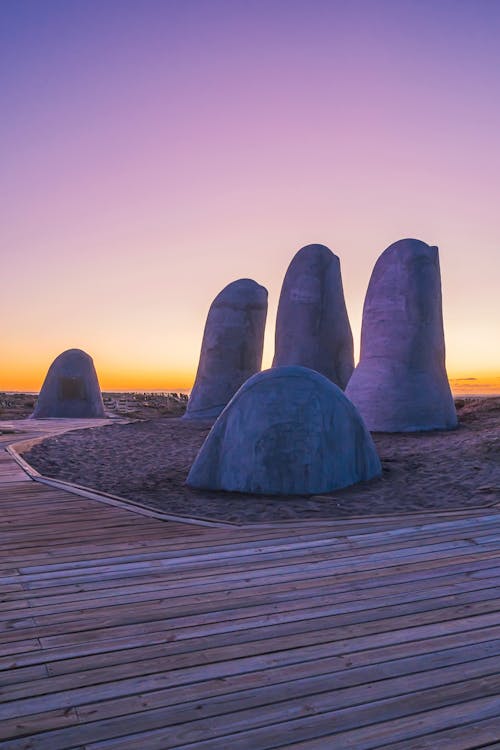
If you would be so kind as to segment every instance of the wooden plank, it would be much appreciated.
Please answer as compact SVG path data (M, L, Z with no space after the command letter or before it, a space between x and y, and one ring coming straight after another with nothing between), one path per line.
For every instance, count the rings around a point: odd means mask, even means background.
M191 573L202 569L205 576L213 571L216 575L224 571L258 570L264 568L271 569L277 565L281 568L286 561L295 566L303 561L309 564L327 561L332 571L363 566L375 569L390 561L401 563L422 559L422 554L433 560L444 552L448 555L469 551L477 552L477 546L470 542L460 540L430 545L375 552L360 552L347 548L328 548L326 552L312 553L305 549L295 550L288 554L284 552L255 554L251 552L236 559L226 554L173 557L161 557L146 561L94 564L82 566L70 563L66 565L22 567L18 569L24 581L46 581L52 579L74 578L79 575L84 576L121 572L132 573L158 572ZM485 551L492 550L496 551L496 545L484 545Z
M9 690L4 699L8 699L12 700L12 696L21 696L27 692L32 695L47 690L43 684L34 683L25 686L21 685L15 690ZM69 674L68 679L64 678L52 678L50 683L54 690L58 685L61 690L68 688L73 684L74 677ZM77 677L78 681L89 680L94 682L100 678L101 672L95 670L91 670L87 675L80 673ZM157 660L153 660L149 668L155 670L159 668ZM348 635L343 628L339 630L338 638L344 636L344 638ZM107 680L108 672L105 668L102 672L103 678ZM136 664L129 668L137 672L138 665ZM123 665L122 669L128 669L127 665ZM376 628L373 632L378 632Z
M119 639L83 642L48 650L30 651L29 646L22 642L13 642L10 646L10 656L3 660L3 668L40 663L54 659L67 659L153 646L161 643L165 654L182 654L196 650L206 650L231 645L236 656L245 649L252 653L280 652L284 647L295 648L309 646L313 648L320 644L330 643L331 649L346 648L353 650L367 648L378 648L388 645L414 642L423 639L459 633L470 632L473 639L475 630L498 626L498 612L441 622L434 622L395 630L395 623L391 621L375 628L369 622L347 628L343 627L312 631L306 629L288 636L285 643L280 636L274 637L267 631L232 635L232 644L227 643L227 636L221 635L213 636L208 640L204 638L176 641L167 633L161 631L154 633L137 634Z
M108 606L50 614L39 614L30 608L29 613L23 612L0 623L0 632L23 626L20 622L29 621L28 627L40 627L43 634L47 633L46 627L64 625L65 632L86 627L91 623L95 627L116 622L122 624L140 621L146 612L149 620L157 619L164 620L166 608L176 613L174 617L169 618L169 626L173 628L184 627L199 623L221 622L296 612L322 617L334 608L335 614L360 611L366 612L396 606L401 614L405 614L411 605L410 612L421 611L416 602L425 604L425 611L450 604L496 598L500 609L500 587L494 585L499 581L487 580L480 582L467 582L461 586L447 587L440 591L423 591L404 594L400 592L392 595L363 599L353 596L340 597L323 593L316 596L294 597L276 602L268 598L263 602L250 601L244 607L240 601L235 604L226 596L221 602L208 599L197 605L176 606L173 610L167 599L148 603L146 608L139 608L133 603L114 604L108 601Z
M253 594L268 589L274 590L295 585L298 589L315 585L335 586L336 591L361 591L380 586L385 587L401 584L421 585L423 581L429 581L429 586L437 585L435 579L462 575L474 579L494 577L500 574L500 568L494 565L495 559L488 555L480 555L474 561L454 562L450 565L444 561L431 567L415 566L396 573L383 571L375 578L369 573L343 574L333 578L328 570L307 569L303 573L295 572L289 575L268 575L263 583L260 579L250 580L244 577L234 580L228 589L228 582L223 578L208 583L189 580L185 582L165 580L160 576L129 580L125 579L87 582L76 584L56 586L49 588L34 589L28 584L25 589L18 584L15 590L5 595L5 601L14 601L28 596L30 604L36 606L36 601L45 598L49 601L64 601L68 598L101 597L138 592L162 591L171 596L183 596L199 594L205 596L210 593L219 591L226 592L228 596L243 590Z
M209 554L234 559L251 554L260 556L264 553L272 553L293 554L296 550L301 552L315 550L334 550L336 554L342 551L354 551L358 550L374 552L384 550L389 551L433 547L441 541L440 535L433 535L428 537L417 536L407 537L382 544L378 539L374 542L368 538L364 543L346 541L342 538L332 537L294 541L278 544L272 539L259 542L257 546L245 542L220 544L214 547L207 545L204 538L201 546L197 546L192 538L187 548L190 559L205 558ZM158 549L139 550L135 552L126 547L128 554L120 555L108 548L105 555L88 553L82 561L77 554L67 551L64 559L55 559L52 553L46 562L36 563L37 556L27 556L35 561L31 567L28 562L22 569L27 572L64 569L70 560L73 568L84 567L90 557L95 565L128 562L138 562L159 559L177 559L181 557L180 552L186 553L186 547L177 545L166 538ZM452 533L447 531L442 537L443 542L457 542L472 541L476 544L498 541L500 537L493 537L487 533L482 537L476 529L474 537L469 533L466 541L462 530ZM19 564L20 557L10 554L9 558Z
M246 613L242 616L224 614L223 620L219 615L174 618L166 616L163 609L148 616L148 622L143 624L143 632L161 629L177 630L177 639L223 632L229 633L234 631L273 626L280 630L293 629L294 623L301 622L315 628L326 627L335 616L337 622L353 623L367 620L386 619L397 614L406 616L419 614L418 621L438 610L444 619L450 619L454 612L461 612L463 607L470 606L470 611L485 612L500 610L500 598L494 598L494 593L488 589L465 594L447 596L426 601L384 606L367 610L362 606L335 605L317 606L310 610L286 611L262 615ZM35 626L44 644L48 647L91 637L100 638L109 638L132 633L141 628L142 614L138 612L120 621L120 615L116 618L110 614L104 621L96 617L94 621L98 627L87 629L85 621L68 621L60 624L40 626L33 621L28 625L14 624L12 631L8 633L9 625L0 634L0 644L28 637L30 628ZM455 606L454 600L464 603Z
M61 590L61 586L79 586L94 584L96 588L101 589L127 581L135 585L148 584L154 581L161 581L166 585L181 588L199 581L210 585L216 581L224 581L229 588L237 582L245 581L251 585L286 577L311 578L316 571L318 575L342 576L343 581L349 580L354 581L365 580L370 576L388 579L391 574L410 574L419 571L429 571L429 576L440 567L459 565L464 569L478 561L500 561L500 550L491 549L480 552L471 551L459 555L446 552L436 555L432 559L396 561L389 566L380 563L379 568L369 564L353 566L333 567L331 559L314 564L309 561L299 564L275 566L270 570L256 565L250 570L241 567L215 575L213 571L196 570L192 571L187 570L176 576L175 571L147 571L113 570L107 573L96 573L56 579L27 580L21 578L26 589L32 591L53 589ZM5 577L5 582L17 582L15 577Z
M69 595L68 600L61 597L42 597L32 600L16 600L4 603L5 610L0 613L0 621L26 618L28 605L30 616L36 617L37 624L46 624L51 620L40 620L46 615L58 622L89 616L94 613L98 616L105 609L120 611L136 607L139 602L151 612L152 608L167 607L178 615L190 613L203 613L216 607L219 612L234 608L237 603L240 608L261 605L279 605L282 610L311 606L321 598L323 603L346 602L354 599L359 602L384 599L385 603L392 603L429 598L460 591L477 590L493 587L498 583L497 570L493 569L490 575L475 579L466 574L444 577L430 583L424 580L414 582L411 594L406 581L401 584L341 590L328 578L323 581L308 579L302 587L293 582L257 587L250 590L245 587L230 590L230 596L224 588L212 592L204 591L201 586L194 594L181 594L168 588L159 589L143 592L142 587L130 588L124 593L114 594L112 589L97 596L90 592Z
M500 736L500 720L498 716L494 718L465 724L425 735L416 737L384 746L384 750L475 750L480 748L484 750L500 750L500 742L496 742Z
M440 577L444 575L455 575L459 573L474 578L490 577L496 574L497 569L491 569L491 562L487 559L469 563L464 566L458 565L446 566L441 568L435 567L432 571L422 570L413 571L402 573L392 574L382 579L376 580L357 576L355 581L352 576L342 576L341 583L335 583L337 591L365 589L379 585L386 586L392 585L402 582L414 583L422 580ZM195 582L183 588L170 588L172 595L177 596L200 593L205 594L218 590L227 591L227 581L212 583L209 589L206 583L199 585ZM61 587L64 591L68 589L77 594L81 589L91 594L107 595L106 586L117 587L112 589L126 593L129 586L133 585L133 581L127 582L128 586L119 585L124 581L116 583L112 581L103 586L96 584L86 584L82 586ZM249 592L260 591L259 580L252 582L252 587L243 579L232 583L231 592L235 587L248 588ZM294 582L293 576L276 576L268 579L268 586L280 585L283 580L285 583ZM156 589L164 587L160 580L155 579L155 583L144 583L140 580L138 590L142 586ZM301 576L297 575L297 584L310 585L310 573ZM328 584L332 581L331 577L325 572L322 577L318 572L317 579ZM27 595L31 597L45 593L44 590L31 592ZM55 590L60 591L61 586Z
M335 735L333 739L336 747L348 750L370 750L381 747L385 750L476 750L497 750L500 744L495 741L500 735L499 717L494 712L494 700L486 699L461 704L461 715L454 706L429 712L424 716L410 716L366 729L356 730ZM287 750L325 750L325 743L332 742L330 734L308 741L288 743ZM386 737L400 738L394 742L386 743ZM180 750L192 750L193 746L185 746ZM208 750L197 745L195 750ZM482 716L493 713L489 719ZM263 746L252 745L257 750Z
M47 678L49 674L48 670L45 664L40 664L27 667L0 672L0 690L15 683L25 683L23 682Z
M429 568L443 560L452 563L453 559L474 560L491 553L491 559L500 559L500 550L497 544L481 545L479 552L478 545L466 543L457 547L456 543L451 543L426 554L419 550L409 553L393 551L368 554L349 552L336 554L324 553L287 557L278 555L266 561L263 555L250 560L226 561L212 564L189 560L155 561L149 564L129 564L80 568L44 573L23 574L22 581L28 588L48 587L71 583L81 583L97 580L102 581L125 577L133 577L151 580L150 576L159 576L177 583L182 573L182 583L191 578L207 579L224 576L228 581L243 577L248 579L302 571L306 568L321 570L329 570L332 575L373 571L377 575L389 567L395 570L403 566L414 566L421 563ZM18 582L5 575L0 578L0 582L9 584Z
M416 640L400 639L400 631L395 631L395 644L380 643L377 649L370 648L370 637L358 637L307 644L302 641L287 643L279 651L274 642L262 641L233 645L211 647L209 643L204 650L198 649L172 654L161 644L86 655L79 657L59 659L59 653L52 654L53 661L47 661L47 673L53 676L124 664L130 665L135 661L161 660L160 670L185 668L199 664L205 664L238 659L242 665L249 658L270 659L271 665L311 661L342 656L347 666L355 666L365 662L376 663L405 657L409 654L416 655L473 644L485 644L485 648L490 649L489 642L496 642L500 636L499 625L460 632L449 635L436 635Z
M36 746L31 741L30 737L45 730L75 725L79 720L76 708L65 708L60 710L46 712L32 716L19 717L9 720L2 721L0 724L0 741L3 740L2 745L4 750L8 745L8 741L14 738L23 737L22 741L16 740L18 747L27 750ZM73 746L74 750L85 750L82 746Z
M127 744L126 735L159 729L161 735L171 742L173 736L178 741L191 734L196 723L204 733L203 738L218 733L223 725L225 731L233 728L231 722L240 723L240 716L244 714L248 729L274 719L282 711L286 700L286 714L292 717L310 712L338 710L359 704L385 700L407 693L408 674L394 678L386 677L384 673L375 676L379 678L371 685L365 684L361 674L357 675L345 671L334 676L325 673L305 678L242 690L238 680L233 681L233 692L215 696L209 692L205 683L196 682L180 692L179 700L175 699L173 689L170 703L154 710L143 710L138 713L121 715L107 720L80 724L76 727L35 734L32 741L39 750L60 750L81 743L87 744L119 737ZM456 684L463 685L465 677L473 695L478 676L484 679L487 694L489 687L488 679L496 679L499 658L470 661L461 667L454 666L420 672L411 676L416 692L433 691L436 696L438 687L446 686L446 691L457 692ZM79 708L78 715L81 722L83 714ZM149 748L149 741L144 746Z
M79 716L82 721L94 721L137 713L171 705L177 705L190 700L219 696L271 686L282 685L275 692L278 701L284 699L284 692L293 681L317 675L335 675L334 688L361 685L411 674L419 670L437 669L467 661L467 656L474 658L474 650L451 649L441 652L437 651L423 652L423 658L412 651L413 656L408 656L408 650L398 646L396 650L384 649L384 657L380 658L372 648L348 655L328 656L326 651L321 660L297 661L284 659L288 652L279 654L279 660L269 655L268 661L254 662L255 668L252 672L250 661L247 662L249 669L233 674L229 671L223 679L214 676L214 670L204 673L201 682L182 682L177 685L88 704L79 707ZM490 643L482 653L494 653L497 646ZM305 696L304 688L296 685L294 689L297 696ZM221 674L223 667L215 664ZM391 652L396 658L390 658Z
M71 561L73 569L88 567L90 561L95 565L104 565L174 559L179 555L179 551L186 554L184 546L180 551L171 538L167 537L147 546L135 544L122 545L124 552L116 551L108 545L104 555L91 544L87 545L87 554L83 556L73 553L70 547L62 553L55 555L53 549L44 553L22 555L13 553L6 556L6 561L11 565L19 566L25 570L36 568L40 570L54 571L66 568ZM190 554L194 560L200 555L206 555L208 550L212 553L222 554L232 559L236 559L244 554L260 555L263 551L278 552L289 555L296 549L304 550L308 548L308 542L291 543L287 545L274 545L272 540L267 540L257 547L241 544L237 547L232 544L218 544L216 548L211 548L203 542L203 546L199 547L192 539ZM350 550L354 552L360 550L374 552L384 550L404 550L414 547L417 540L420 546L425 546L430 543L436 544L441 538L426 537L421 539L413 537L409 539L402 539L383 545L378 541L373 545L368 542L362 545L358 542L354 544L333 540L315 540L310 548L334 550L337 557L341 552ZM444 539L450 542L457 542L463 539L460 531L455 534L447 534ZM471 540L475 544L496 541L488 535L484 537L476 536Z
M380 738L382 723L393 722L388 739L393 740L412 735L411 725L417 726L421 734L425 719L420 714L427 712L427 722L434 728L442 728L444 713L447 721L462 719L460 705L467 701L470 720L491 718L497 714L500 676L496 675L448 685L444 691L442 686L413 693L342 708L336 708L341 702L340 691L308 697L307 703L302 700L260 707L208 719L193 719L185 723L150 731L138 732L127 737L86 744L87 750L118 747L122 750L138 750L146 747L150 750L164 750L175 747L184 750L220 750L221 746L237 750L272 747L279 743L289 747L288 743L317 736L322 733L336 741L338 735L338 747L345 747L342 734L351 729L351 737L355 735L359 744L350 746L360 750L367 747L366 739ZM448 709L437 719L436 713L438 709Z
M101 679L107 679L109 672L107 667L102 670L96 668L89 670L87 674L80 672L76 678L71 674L50 678L50 684L52 689L57 690L69 689L75 683L75 679L81 684L85 684L84 680L97 682ZM154 658L146 661L123 665L115 668L115 674L140 673L142 669L144 674L154 672L162 669L162 658ZM27 694L34 695L44 692L47 688L44 682L41 680L34 685L31 681L25 684L20 684L14 689L10 689L7 691L0 691L0 699L5 700L12 700L14 696L23 696ZM171 665L173 661L167 659L167 663Z

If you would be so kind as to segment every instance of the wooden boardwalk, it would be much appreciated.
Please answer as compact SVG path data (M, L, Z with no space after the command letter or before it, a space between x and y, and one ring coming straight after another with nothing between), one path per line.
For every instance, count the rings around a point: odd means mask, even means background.
M206 528L152 519L32 482L3 449L0 453L1 582L0 643L0 745L2 750L78 748L88 750L261 750L281 747L296 750L333 750L373 748L388 750L461 750L500 747L500 514L494 510L365 519L319 525L289 525L246 528Z

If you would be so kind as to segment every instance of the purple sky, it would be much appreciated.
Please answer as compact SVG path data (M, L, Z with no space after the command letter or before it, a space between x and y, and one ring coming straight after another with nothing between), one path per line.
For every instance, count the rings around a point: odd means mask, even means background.
M356 342L359 338L363 299L373 263L387 245L409 235L440 246L449 375L500 375L499 315L500 183L500 3L495 0L412 1L230 0L120 0L2 0L0 7L0 100L2 293L0 303L3 326L0 360L0 388L37 388L51 360L63 349L78 346L93 355L104 387L182 387L193 382L205 316L212 299L225 284L239 277L252 277L269 289L270 301L264 365L272 358L275 311L282 279L292 255L304 244L321 241L340 256L347 302Z

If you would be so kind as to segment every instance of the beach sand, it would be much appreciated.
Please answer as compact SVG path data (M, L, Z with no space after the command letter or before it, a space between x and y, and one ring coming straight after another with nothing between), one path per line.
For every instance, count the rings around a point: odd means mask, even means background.
M186 422L177 417L166 417L71 432L35 446L23 457L42 474L131 499L148 507L173 514L241 523L264 521L343 518L351 516L438 509L458 509L500 504L500 397L456 399L460 423L458 429L446 432L395 434L375 434L374 439L383 465L383 476L377 479L325 495L308 497L273 497L193 490L184 484L188 471L210 427L204 423Z
M103 400L106 413L108 417L124 417L130 419L147 419L160 416L180 416L185 412L188 396L182 393L103 392ZM0 392L0 420L19 420L29 418L33 412L39 394L16 392Z

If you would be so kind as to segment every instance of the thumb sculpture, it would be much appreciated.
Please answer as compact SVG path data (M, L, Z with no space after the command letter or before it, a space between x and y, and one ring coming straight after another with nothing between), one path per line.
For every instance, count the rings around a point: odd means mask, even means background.
M339 258L323 245L311 244L300 249L290 263L283 282L279 303L276 323L274 367L289 365L304 366L318 371L341 388L345 388L354 368L353 340L344 298Z
M369 284L363 312L360 361L346 389L346 394L358 408L370 431L405 432L454 428L458 422L446 372L440 272L438 249L416 239L403 239L389 246L377 260Z
M339 388L319 373L306 368L290 366L271 369L257 374L244 383L214 424L188 475L187 484L200 489L235 491L254 494L293 495L308 495L328 492L381 475L381 466L372 439L356 409Z
M240 279L227 285L213 301L208 313L203 338L198 368L194 386L189 399L184 419L215 419L220 413L241 385L252 375L261 370L265 325L267 313L267 290L251 279Z
M92 358L82 350L76 349L70 349L59 355L54 361L49 369L43 384L32 417L37 418L100 418L105 416L103 402L98 380Z

